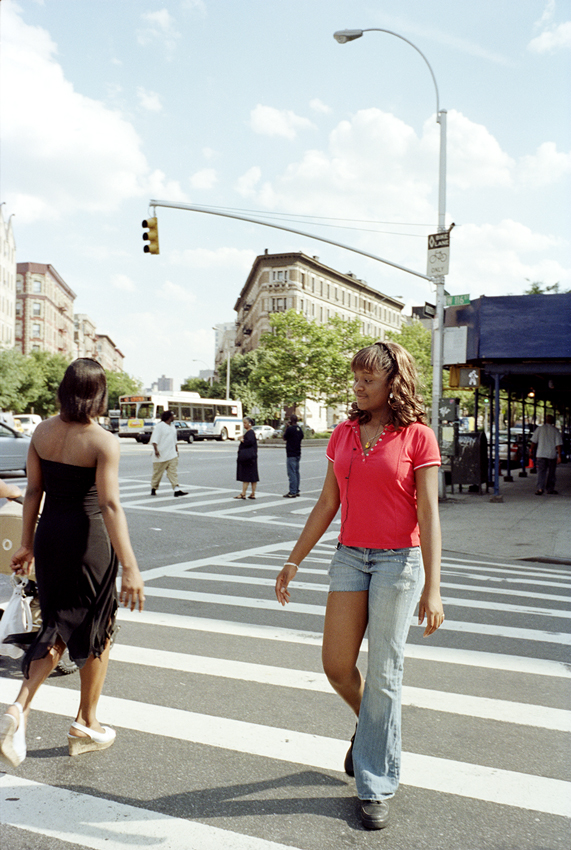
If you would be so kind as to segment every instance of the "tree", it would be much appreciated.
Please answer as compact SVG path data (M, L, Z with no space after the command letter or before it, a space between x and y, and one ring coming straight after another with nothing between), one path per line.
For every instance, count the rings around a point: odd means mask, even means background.
M325 405L332 407L339 405L348 407L353 399L352 387L353 377L351 370L351 361L356 352L365 347L374 343L374 338L364 335L361 330L361 322L359 318L348 320L335 315L326 325L316 327L316 333L320 343L320 352L315 351L314 368L318 370L318 386Z
M29 391L36 384L33 380L27 358L16 349L0 350L0 409L13 410L24 413L27 405L27 396Z
M556 294L560 292L560 283L558 282L551 285L546 285L541 281L531 281L527 277L526 279L530 285L528 289L524 291L524 294L532 295L537 294ZM571 290L562 290L565 293L571 292Z
M52 353L45 351L34 351L29 357L32 369L36 376L38 387L35 392L30 391L28 395L28 408L34 407L34 412L44 417L52 415L58 410L57 391L70 361L62 355Z
M106 371L108 394L108 409L118 409L120 395L136 395L141 393L143 386L141 381L125 372Z
M432 334L419 320L413 320L411 324L403 325L399 332L389 332L387 335L390 340L397 342L401 345L411 354L415 361L419 380L419 392L423 397L426 404L430 407L432 392L432 369L431 360Z

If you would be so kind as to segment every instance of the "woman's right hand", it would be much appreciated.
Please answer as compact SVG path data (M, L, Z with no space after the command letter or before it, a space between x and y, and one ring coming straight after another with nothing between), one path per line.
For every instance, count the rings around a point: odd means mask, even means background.
M142 612L145 600L144 591L144 585L141 574L138 567L128 567L122 566L121 587L119 598L120 603L132 611L137 607Z
M33 547L21 546L12 557L10 567L14 574L25 576L29 575L34 558Z
M283 606L290 601L290 594L288 588L289 583L295 576L298 570L298 568L293 564L286 564L277 577L275 587L276 597L279 603Z

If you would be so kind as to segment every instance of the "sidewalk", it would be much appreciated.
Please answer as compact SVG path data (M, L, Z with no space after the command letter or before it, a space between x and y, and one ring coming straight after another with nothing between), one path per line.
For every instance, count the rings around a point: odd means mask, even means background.
M514 482L505 482L500 477L500 493L504 500L500 503L490 502L494 489L481 495L468 493L465 487L463 493L448 494L447 500L439 504L443 535L443 549L447 551L504 559L563 561L571 567L571 463L557 465L557 495L535 496L537 476L528 473L528 478L519 478L514 472Z

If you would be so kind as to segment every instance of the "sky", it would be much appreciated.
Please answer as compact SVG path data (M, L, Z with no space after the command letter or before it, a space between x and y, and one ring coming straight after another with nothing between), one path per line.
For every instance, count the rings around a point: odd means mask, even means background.
M447 225L453 222L447 292L477 297L524 293L531 280L571 289L570 225L571 167L571 2L559 0L438 0L241 0L0 0L0 196L5 220L12 214L18 262L51 263L76 294L75 311L88 314L100 332L109 334L125 355L125 370L148 386L163 374L174 379L176 389L185 378L214 365L214 324L235 321L234 305L257 254L302 251L343 272L351 271L384 294L401 297L407 307L435 301L431 282L346 250L267 227L189 211L158 209L160 256L144 255L141 221L148 216L150 199L238 210L253 217L282 216L283 224L363 250L425 274L428 235L437 231L439 130L434 82L418 48L430 64L439 89L440 108L447 110ZM381 28L400 35L372 31L352 43L338 45L332 33L342 29Z

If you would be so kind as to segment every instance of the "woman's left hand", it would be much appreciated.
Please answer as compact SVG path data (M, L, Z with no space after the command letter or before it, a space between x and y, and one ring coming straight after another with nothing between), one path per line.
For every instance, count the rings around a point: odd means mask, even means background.
M144 584L138 567L131 567L127 568L123 565L121 579L122 579L119 599L121 603L132 611L137 607L142 612L145 600L144 591Z
M430 591L425 588L421 596L419 604L418 624L421 625L426 617L426 627L422 637L426 637L434 633L442 624L445 618L441 597L439 591Z
M11 570L17 575L25 576L29 575L34 560L33 547L21 546L12 557L10 565Z

